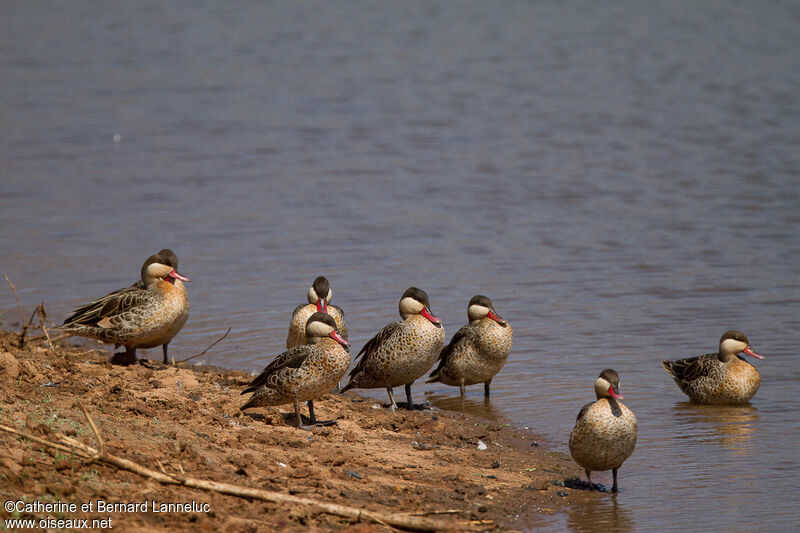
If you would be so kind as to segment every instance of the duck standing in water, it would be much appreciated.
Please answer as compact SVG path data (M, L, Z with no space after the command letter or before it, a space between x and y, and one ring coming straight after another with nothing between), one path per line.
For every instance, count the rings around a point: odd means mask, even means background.
M673 378L680 388L693 402L701 404L724 404L731 405L748 403L758 390L760 383L760 375L757 369L738 355L742 352L758 359L765 358L753 350L745 334L736 330L728 330L720 338L719 352L675 361L662 361L662 365Z
M440 319L431 313L428 295L422 289L411 287L403 293L399 303L399 312L404 321L390 324L381 329L371 340L367 342L356 357L361 356L361 360L350 373L351 379L341 392L354 388L386 388L390 399L390 408L394 411L397 407L393 394L393 387L404 385L407 397L407 409L413 409L411 386L414 381L426 373L435 362L444 344L445 336L444 329Z
M190 306L183 282L190 282L189 278L177 272L178 259L171 250L165 249L146 260L141 269L141 279L127 288L120 289L92 302L76 308L60 327L62 331L75 335L95 338L101 341L126 347L125 353L115 354L112 362L124 364L136 363L136 348L150 348L161 345L163 349L164 363L168 363L168 344L181 329L188 318Z
M638 433L637 417L624 405L618 401L624 398L620 392L620 381L617 372L611 369L606 369L601 372L594 385L597 401L586 404L580 411L569 439L569 449L574 460L585 470L589 484L591 485L591 471L599 471L612 470L613 476L612 492L618 492L617 473L623 462L633 453Z
M335 319L337 331L344 339L348 339L348 334L343 310L338 306L330 305L332 290L327 279L323 276L319 276L314 281L307 293L308 304L296 306L292 314L286 344L287 349L306 344L305 328L308 320L314 312L324 312L329 314Z
M449 343L440 353L438 366L426 383L439 382L448 385L460 387L461 398L465 398L465 386L484 382L485 398L489 397L492 378L498 373L507 360L512 344L513 332L509 324L497 314L490 299L486 296L476 295L469 301L467 313L469 323L458 330Z
M317 421L314 413L313 400L331 391L345 374L350 364L350 354L347 348L349 344L337 331L334 319L326 313L316 311L308 320L305 333L308 343L294 348L275 357L262 373L253 380L241 394L252 392L253 396L239 409L244 410L251 407L274 406L293 403L296 417L296 427L307 430L316 425L330 425L336 421ZM310 426L302 425L299 402L308 402Z

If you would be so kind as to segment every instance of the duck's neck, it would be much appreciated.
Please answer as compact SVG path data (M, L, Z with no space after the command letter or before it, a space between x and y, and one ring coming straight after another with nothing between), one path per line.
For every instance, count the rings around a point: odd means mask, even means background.
M734 353L720 349L718 353L718 358L722 363L726 363L732 360L736 357L736 353Z

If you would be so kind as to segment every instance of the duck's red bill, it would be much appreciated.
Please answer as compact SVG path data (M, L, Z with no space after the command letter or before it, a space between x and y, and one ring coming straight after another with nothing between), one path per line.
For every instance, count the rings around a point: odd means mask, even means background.
M179 280L183 282L191 282L190 278L187 277L181 274L175 270L174 269L167 275L170 277Z
M743 351L744 351L744 353L758 359L765 359L765 357L753 351L753 349L748 345Z
M349 346L349 342L341 336L338 332L339 331L333 330L335 331L331 332L329 336L344 346Z
M430 321L435 324L441 324L441 320L437 317L431 314L427 307L424 307L421 312L422 316L429 320Z
M506 325L506 321L501 317L493 312L494 311L489 311L488 318L489 318L497 322L502 325Z

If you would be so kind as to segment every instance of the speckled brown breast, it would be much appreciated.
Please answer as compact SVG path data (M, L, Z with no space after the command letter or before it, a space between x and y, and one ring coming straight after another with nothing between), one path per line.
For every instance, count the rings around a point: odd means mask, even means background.
M146 297L142 297L140 304L120 314L100 321L98 326L80 326L71 329L74 333L85 336L94 337L105 342L137 348L150 348L168 343L180 330L188 318L190 307L185 288L180 280L176 280L174 284L163 281L158 282L155 290L140 289Z
M760 374L754 366L736 356L725 364L716 358L709 359L707 374L691 381L678 382L683 392L687 394L693 402L705 404L743 404L749 402L756 393L760 385Z
M633 413L619 401L602 398L597 401L584 407L570 435L569 446L572 457L583 468L593 471L602 471L617 468L633 453L638 433L637 421Z
M310 353L299 367L295 368L287 366L279 369L269 376L266 384L255 391L252 398L248 403L250 407L279 405L296 402L302 402L318 398L331 391L339 382L349 367L350 361L350 353L337 342L329 338L325 338L315 344L306 346Z
M481 383L491 380L500 370L505 363L512 347L513 333L511 325L502 326L492 319L484 318L474 325L464 326L470 330L448 356L446 364L436 376L437 380L445 384L455 386Z
M305 332L306 323L312 314L317 311L316 305L309 304L295 309L291 318L287 338L286 344L287 350L307 343ZM328 312L335 320L337 330L346 340L348 337L344 314L338 307L329 305Z
M353 388L395 387L412 383L427 372L436 361L444 344L445 336L444 327L435 325L421 315L414 315L399 324L398 330L390 337L383 342L370 354L361 371L354 375L348 387Z

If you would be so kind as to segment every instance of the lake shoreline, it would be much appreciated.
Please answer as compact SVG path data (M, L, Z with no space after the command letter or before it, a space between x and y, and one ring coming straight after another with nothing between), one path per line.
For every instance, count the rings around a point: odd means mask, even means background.
M252 377L245 372L207 367L168 366L151 360L125 367L109 365L109 352L80 346L71 338L56 344L53 351L43 338L18 349L18 333L0 331L0 400L2 424L51 442L65 435L91 447L98 445L76 401L80 400L96 423L108 453L171 475L204 479L377 512L417 515L450 529L500 530L541 528L572 506L604 496L571 482L581 471L565 454L548 449L544 437L472 415L436 409L391 412L384 403L354 394L329 394L314 403L319 419L336 419L338 424L304 432L286 424L293 414L292 405L239 411L245 399L238 394ZM100 462L91 462L2 431L0 441L6 501L77 503L77 512L44 513L23 505L20 512L3 511L3 518L85 520L101 519L130 530L143 529L336 530L354 521L307 506L245 499L183 486L167 485ZM387 526L363 519L357 531L385 531Z

